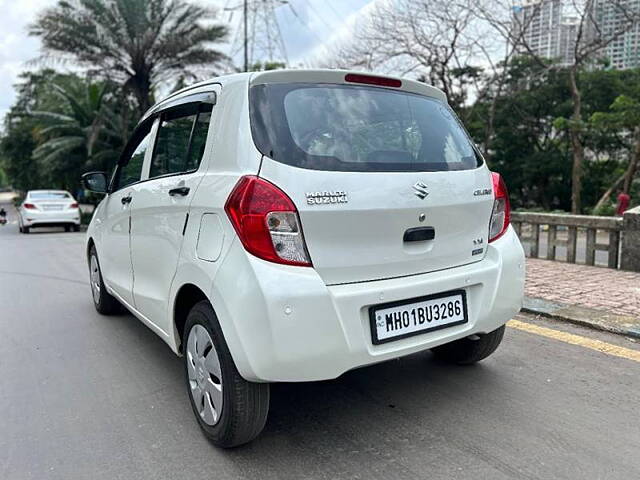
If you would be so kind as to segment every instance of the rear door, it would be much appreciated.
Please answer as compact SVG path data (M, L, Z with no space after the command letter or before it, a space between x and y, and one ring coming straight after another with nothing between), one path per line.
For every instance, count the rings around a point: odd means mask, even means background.
M193 102L181 105L161 112L158 121L156 139L150 163L148 179L136 186L131 211L131 251L134 277L133 292L136 309L163 331L167 331L167 311L169 290L175 273L188 217L190 205L202 176L198 172L203 155L212 111L212 103Z
M327 284L351 283L416 274L445 269L481 260L484 256L493 201L490 175L465 132L447 105L436 99L383 88L336 85L260 85L260 91L252 93L253 117L257 125L271 125L265 138L254 128L258 148L268 151L270 157L263 160L260 175L280 187L292 198L298 209L307 246L314 267ZM268 110L259 111L258 105L268 105ZM261 139L267 138L270 145L266 149Z

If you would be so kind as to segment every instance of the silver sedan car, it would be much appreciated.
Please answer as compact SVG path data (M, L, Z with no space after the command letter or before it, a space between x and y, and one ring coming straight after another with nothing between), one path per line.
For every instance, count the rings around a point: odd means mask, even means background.
M24 200L18 209L18 216L19 228L21 233L29 233L31 228L40 227L48 227L57 226L64 227L66 231L79 231L81 222L79 204L69 192L61 190L31 190L27 194Z

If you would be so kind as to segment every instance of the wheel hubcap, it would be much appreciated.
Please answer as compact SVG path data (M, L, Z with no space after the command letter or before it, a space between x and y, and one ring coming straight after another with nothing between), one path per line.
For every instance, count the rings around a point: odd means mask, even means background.
M100 272L99 267L96 256L92 254L90 261L90 280L93 298L96 303L99 303L100 299Z
M221 368L217 353L211 337L206 329L200 325L196 325L190 330L187 342L186 356L189 384L193 401L202 420L209 425L215 425L219 420L223 404Z

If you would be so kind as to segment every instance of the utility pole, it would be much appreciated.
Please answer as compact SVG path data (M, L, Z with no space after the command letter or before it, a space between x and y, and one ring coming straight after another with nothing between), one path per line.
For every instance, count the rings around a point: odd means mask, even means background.
M277 7L288 4L288 0L243 0L237 2L235 6L225 8L224 10L231 12L229 19L230 23L234 11L242 11L242 19L238 22L230 52L232 58L241 55L243 72L249 71L254 62L277 63L287 64L288 60L286 50L276 16L275 11Z
M246 73L249 69L248 60L248 0L244 0L243 5L243 11L244 33L244 70Z

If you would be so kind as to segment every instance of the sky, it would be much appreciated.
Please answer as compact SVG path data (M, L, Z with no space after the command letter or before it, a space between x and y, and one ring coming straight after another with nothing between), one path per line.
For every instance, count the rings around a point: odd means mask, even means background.
M291 66L307 66L313 58L319 58L330 43L348 38L357 19L368 13L378 0L290 0L275 10ZM21 71L38 67L33 62L39 55L39 39L28 36L27 27L42 9L55 4L57 0L0 0L0 90L0 119L2 119L16 98L13 86L17 81ZM240 18L240 10L228 10L241 4L241 0L199 0L199 3L208 4L219 8L219 18L223 23L230 22L234 26ZM228 53L232 49L230 44L220 48ZM233 31L230 36L230 41L234 38Z

